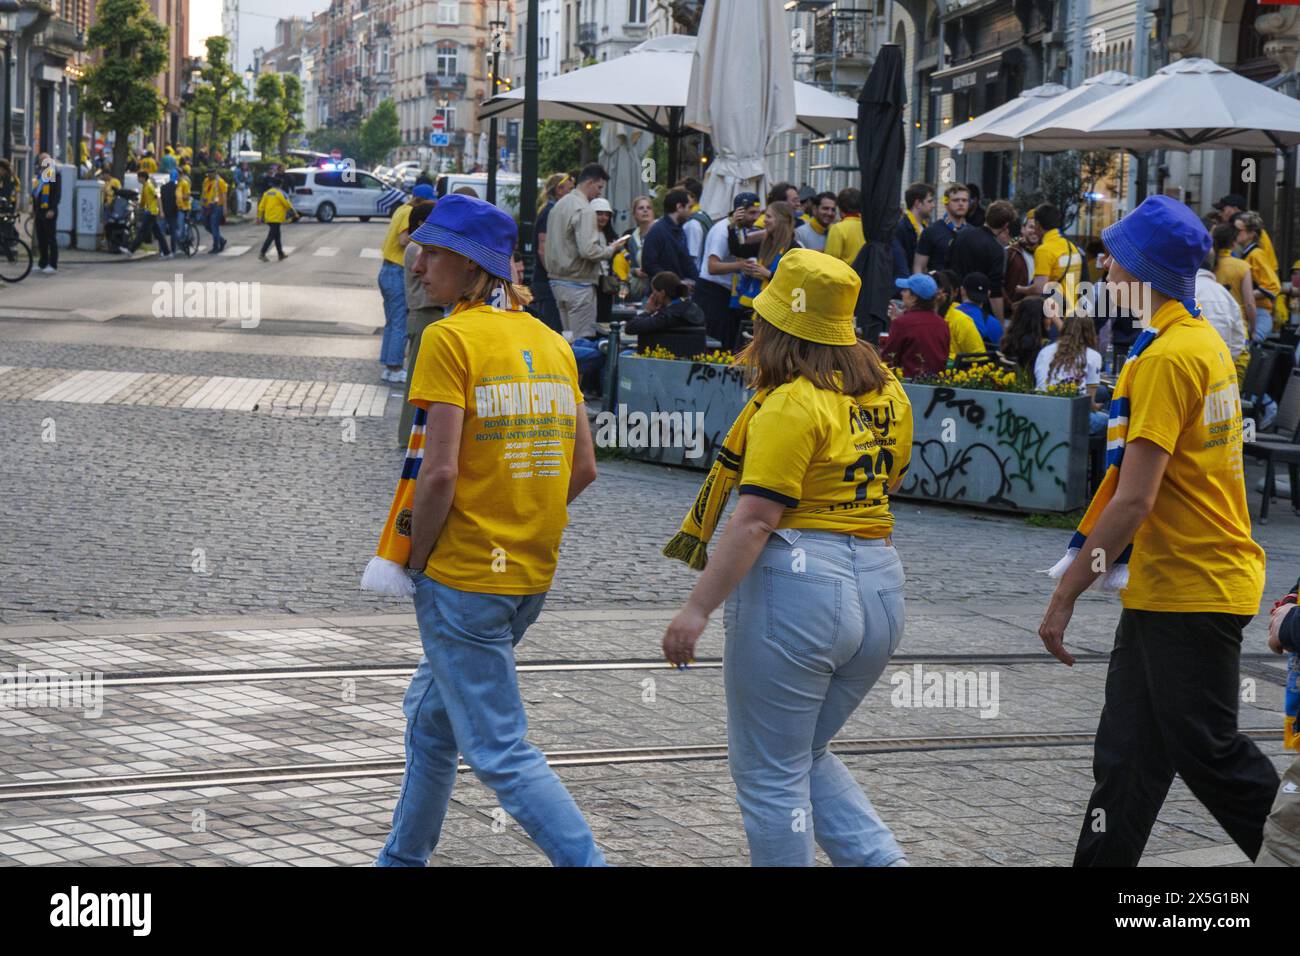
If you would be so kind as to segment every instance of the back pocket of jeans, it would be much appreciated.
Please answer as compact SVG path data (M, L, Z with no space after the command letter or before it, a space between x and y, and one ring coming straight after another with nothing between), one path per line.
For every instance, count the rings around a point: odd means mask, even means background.
M768 567L763 569L768 639L792 653L802 657L829 658L838 635L841 611L841 582L835 578Z
M905 614L904 585L896 588L882 589L877 593L889 626L889 651L891 655L896 651L903 638Z

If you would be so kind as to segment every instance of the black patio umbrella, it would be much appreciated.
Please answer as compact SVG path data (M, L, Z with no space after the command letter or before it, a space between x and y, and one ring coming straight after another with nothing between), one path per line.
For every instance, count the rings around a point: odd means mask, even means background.
M887 325L888 302L895 294L892 255L892 232L900 216L900 196L905 147L904 142L903 113L906 102L903 55L898 44L883 44L859 95L856 141L862 184L862 225L866 243L853 264L862 282L856 313L862 336L874 344Z

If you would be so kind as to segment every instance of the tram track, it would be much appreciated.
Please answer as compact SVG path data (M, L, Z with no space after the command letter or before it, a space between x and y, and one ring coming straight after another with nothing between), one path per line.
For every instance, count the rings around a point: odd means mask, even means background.
M410 663L382 663L358 665L315 665L279 668L232 668L227 670L195 671L110 672L87 677L68 675L58 683L69 688L91 685L98 687L133 687L327 679L409 677L415 668ZM924 664L939 666L987 666L1054 665L1058 662L1045 653L971 654L918 654L894 654L889 666L894 667ZM588 661L558 660L522 661L515 667L518 673L569 673L615 671L676 670L661 658L614 658ZM29 680L5 683L6 690L23 691L45 686L46 680L32 679L46 672L62 674L58 669L26 666ZM1109 654L1082 652L1075 655L1076 662L1088 664L1108 663ZM1275 654L1249 653L1241 656L1243 663L1258 664L1279 661ZM692 664L687 670L720 669L722 658L703 658Z
M404 759L383 759L240 767L192 771L165 771L65 780L0 784L0 802L117 796L126 794L227 787L397 776L404 772ZM829 749L840 756L852 756L914 752L965 751L1023 748L1042 749L1092 746L1094 734L1062 732L983 735L888 738L849 738L832 741ZM611 749L545 751L547 762L554 768L604 766L635 763L659 763L726 760L726 744L707 744ZM1274 728L1243 728L1241 732L1257 741L1281 740L1281 732ZM458 772L470 772L470 767L461 763Z

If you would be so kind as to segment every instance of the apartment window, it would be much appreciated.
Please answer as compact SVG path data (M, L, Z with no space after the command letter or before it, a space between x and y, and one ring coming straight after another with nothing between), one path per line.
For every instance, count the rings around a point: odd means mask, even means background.
M647 0L629 0L628 7L628 22L635 24L642 24L646 22L647 18Z
M458 54L457 45L451 41L442 41L437 46L436 51L437 73L443 76L452 76L458 74Z
M437 10L437 22L441 24L457 24L459 21L459 0L439 0Z

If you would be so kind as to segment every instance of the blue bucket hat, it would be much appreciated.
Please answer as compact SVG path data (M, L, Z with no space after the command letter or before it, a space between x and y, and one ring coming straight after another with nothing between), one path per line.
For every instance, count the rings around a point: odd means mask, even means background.
M895 280L895 286L900 289L910 289L919 299L930 300L936 296L938 289L936 281L930 276L926 274L918 273L905 278L899 278Z
M432 200L436 198L436 194L434 188L430 185L426 183L422 183L415 186L412 192L413 198L419 200Z
M1196 274L1212 244L1211 236L1202 222L1188 206L1168 196L1156 195L1147 198L1131 213L1103 230L1101 238L1108 254L1138 280L1147 283L1158 292L1184 302L1195 299Z
M488 202L461 194L452 194L442 198L422 225L411 234L411 240L422 246L434 246L447 249L469 258L491 274L509 282L512 278L512 258L517 238L517 225L508 214Z

